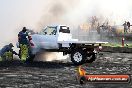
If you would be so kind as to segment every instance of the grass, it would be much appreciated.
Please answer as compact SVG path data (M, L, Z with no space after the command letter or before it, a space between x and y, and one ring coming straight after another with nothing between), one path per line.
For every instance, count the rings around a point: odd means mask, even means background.
M114 43L109 43L105 44L102 44L102 46L106 46L115 47L122 47L122 44ZM124 44L124 47L132 48L132 43L130 44Z

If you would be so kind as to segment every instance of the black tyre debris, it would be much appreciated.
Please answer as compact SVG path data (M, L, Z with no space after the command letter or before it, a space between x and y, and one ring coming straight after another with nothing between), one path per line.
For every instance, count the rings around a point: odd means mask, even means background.
M88 63L93 63L91 62L95 61L96 57L96 54L94 53L88 56L90 57L87 57L91 59L88 59L85 61Z

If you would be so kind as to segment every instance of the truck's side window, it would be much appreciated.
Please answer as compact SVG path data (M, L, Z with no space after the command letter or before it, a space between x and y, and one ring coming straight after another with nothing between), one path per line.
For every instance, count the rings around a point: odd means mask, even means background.
M48 27L44 29L41 33L41 34L46 35L56 35L57 29L56 27Z

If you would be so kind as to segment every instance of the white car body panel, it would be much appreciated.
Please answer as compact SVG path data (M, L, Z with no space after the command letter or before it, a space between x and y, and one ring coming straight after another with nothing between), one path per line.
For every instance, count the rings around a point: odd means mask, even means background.
M36 35L32 35L32 40L34 44L38 47L41 47L45 49L58 48L57 39L56 35L50 36L52 35L44 35L34 34Z

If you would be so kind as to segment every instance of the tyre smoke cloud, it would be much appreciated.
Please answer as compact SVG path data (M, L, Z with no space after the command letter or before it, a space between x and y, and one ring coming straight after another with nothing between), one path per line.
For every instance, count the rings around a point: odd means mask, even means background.
M38 23L38 29L42 29L44 27L48 25L52 25L63 24L69 25L73 19L69 18L68 19L68 15L71 15L71 12L74 11L75 8L79 5L80 1L81 0L64 0L66 1L62 0L58 0L54 1L55 0L49 0L49 3L47 4L46 5L44 8L42 16L40 19L40 21Z
M50 61L48 62L53 61L61 61L59 60L63 61L67 61L65 60L69 58L69 55L63 56L63 53L59 52L60 53L56 52L41 52L36 55L34 60L37 61Z
M123 21L128 21L132 22L132 1L130 0L24 0L20 1L16 0L9 1L11 0L4 0L0 3L1 4L0 6L2 6L0 9L1 14L0 15L1 18L0 23L0 48L5 44L12 42L15 44L17 41L17 36L18 32L22 29L23 26L25 26L30 29L34 29L35 31L39 31L47 25L58 24L65 24L70 26L72 30L73 29L76 30L77 26L81 24L87 22L91 23L91 17L95 16L97 17L99 22L102 23L108 20L111 25L121 25L125 22Z
M67 1L61 0L55 0L57 1L50 0L50 2L51 3L47 4L47 8L44 8L44 13L39 23L39 27L41 25L43 26L51 24L68 24L72 26L76 26L82 23L87 22L91 22L91 18L92 16L96 16L98 19L100 23L102 23L106 21L110 21L108 22L112 25L122 25L124 21L132 21L132 11L131 13L132 7L132 1L130 0L96 0L65 0Z

